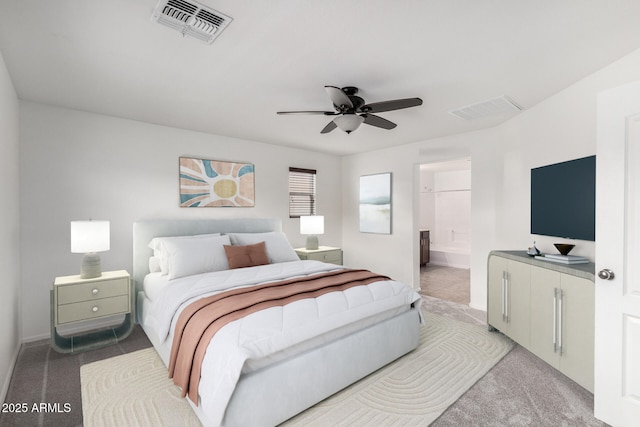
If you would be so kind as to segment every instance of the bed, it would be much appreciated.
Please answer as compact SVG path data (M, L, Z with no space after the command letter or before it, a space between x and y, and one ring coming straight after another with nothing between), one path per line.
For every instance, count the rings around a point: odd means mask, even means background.
M229 323L212 338L203 361L196 396L187 399L204 426L273 426L281 423L416 348L419 340L419 295L407 286L392 280L375 279L373 283L323 295L314 299L305 298L287 305L269 308ZM231 290L301 277L305 280L314 276L341 274L343 267L314 261L291 260L292 249L281 231L280 219L251 219L185 220L157 220L136 222L133 229L134 243L133 277L137 294L137 319L165 364L170 367L173 329L190 302ZM207 243L228 239L231 245L242 249L266 244L269 264L230 269L209 260L204 273L193 250ZM149 245L153 241L164 242L172 251L168 260ZM238 343L236 347L218 351L227 342Z

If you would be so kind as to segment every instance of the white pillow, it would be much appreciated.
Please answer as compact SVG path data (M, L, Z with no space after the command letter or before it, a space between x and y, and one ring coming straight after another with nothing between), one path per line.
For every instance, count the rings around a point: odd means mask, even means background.
M163 242L165 252L168 258L168 279L171 280L182 277L208 272L224 270L229 268L226 254L224 249L224 245L230 245L230 240L228 236L214 236L206 238L186 239L169 239Z
M154 250L154 257L160 257L160 270L162 275L167 275L169 267L168 264L168 257L164 248L164 242L169 240L180 239L192 239L205 238L217 236L220 236L220 233L213 233L209 234L192 235L182 236L160 237L153 238L148 245L148 247Z
M160 264L161 260L162 259L158 256L153 256L149 258L149 272L152 273L161 272Z
M267 255L271 263L276 263L292 261L299 261L300 259L290 244L286 236L283 232L267 232L265 233L228 233L228 235L231 239L231 243L235 245L249 245L265 241Z

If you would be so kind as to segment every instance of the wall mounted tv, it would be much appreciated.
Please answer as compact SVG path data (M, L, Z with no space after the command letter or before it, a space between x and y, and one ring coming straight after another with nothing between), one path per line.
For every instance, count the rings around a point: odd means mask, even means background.
M595 156L578 159L531 169L531 234L543 235L582 240L595 241L595 199L596 167Z

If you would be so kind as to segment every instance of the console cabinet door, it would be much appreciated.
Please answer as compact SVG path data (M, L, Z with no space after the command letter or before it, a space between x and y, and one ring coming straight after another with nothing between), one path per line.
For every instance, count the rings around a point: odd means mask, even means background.
M503 298L505 298L503 281L505 277L504 275L507 270L507 259L496 256L489 257L488 270L488 324L506 334L507 332L507 323L504 314L504 305Z
M562 308L563 312L562 333L562 339L563 353L560 359L560 371L590 391L594 392L594 348L595 314L595 286L592 281L571 275L561 274L561 283L563 294Z
M531 266L525 263L509 260L507 260L508 310L509 336L515 341L526 348L530 347L530 310Z
M594 333L594 283L586 279L538 267L531 266L531 344L529 349L537 356L575 381L593 393Z
M557 343L557 324L559 317L557 310L557 302L558 294L557 290L561 289L561 273L555 271L534 266L531 266L531 335L530 350L539 357L552 366L557 369L559 368L559 353Z
M530 325L530 268L528 264L509 260L496 256L492 256L489 261L488 272L488 314L489 324L525 347L529 347Z

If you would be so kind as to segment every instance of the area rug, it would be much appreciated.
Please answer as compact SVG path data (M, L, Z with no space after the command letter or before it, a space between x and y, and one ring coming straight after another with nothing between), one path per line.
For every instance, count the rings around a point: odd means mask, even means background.
M365 426L376 425L413 426L430 424L511 350L513 343L501 334L488 332L487 328L460 322L430 313L424 313L426 324L421 327L420 346L412 352L284 423L287 427L310 426ZM179 391L167 377L167 370L153 348L131 353L81 366L82 407L85 427L114 426L200 426L199 422L186 400L181 398Z

